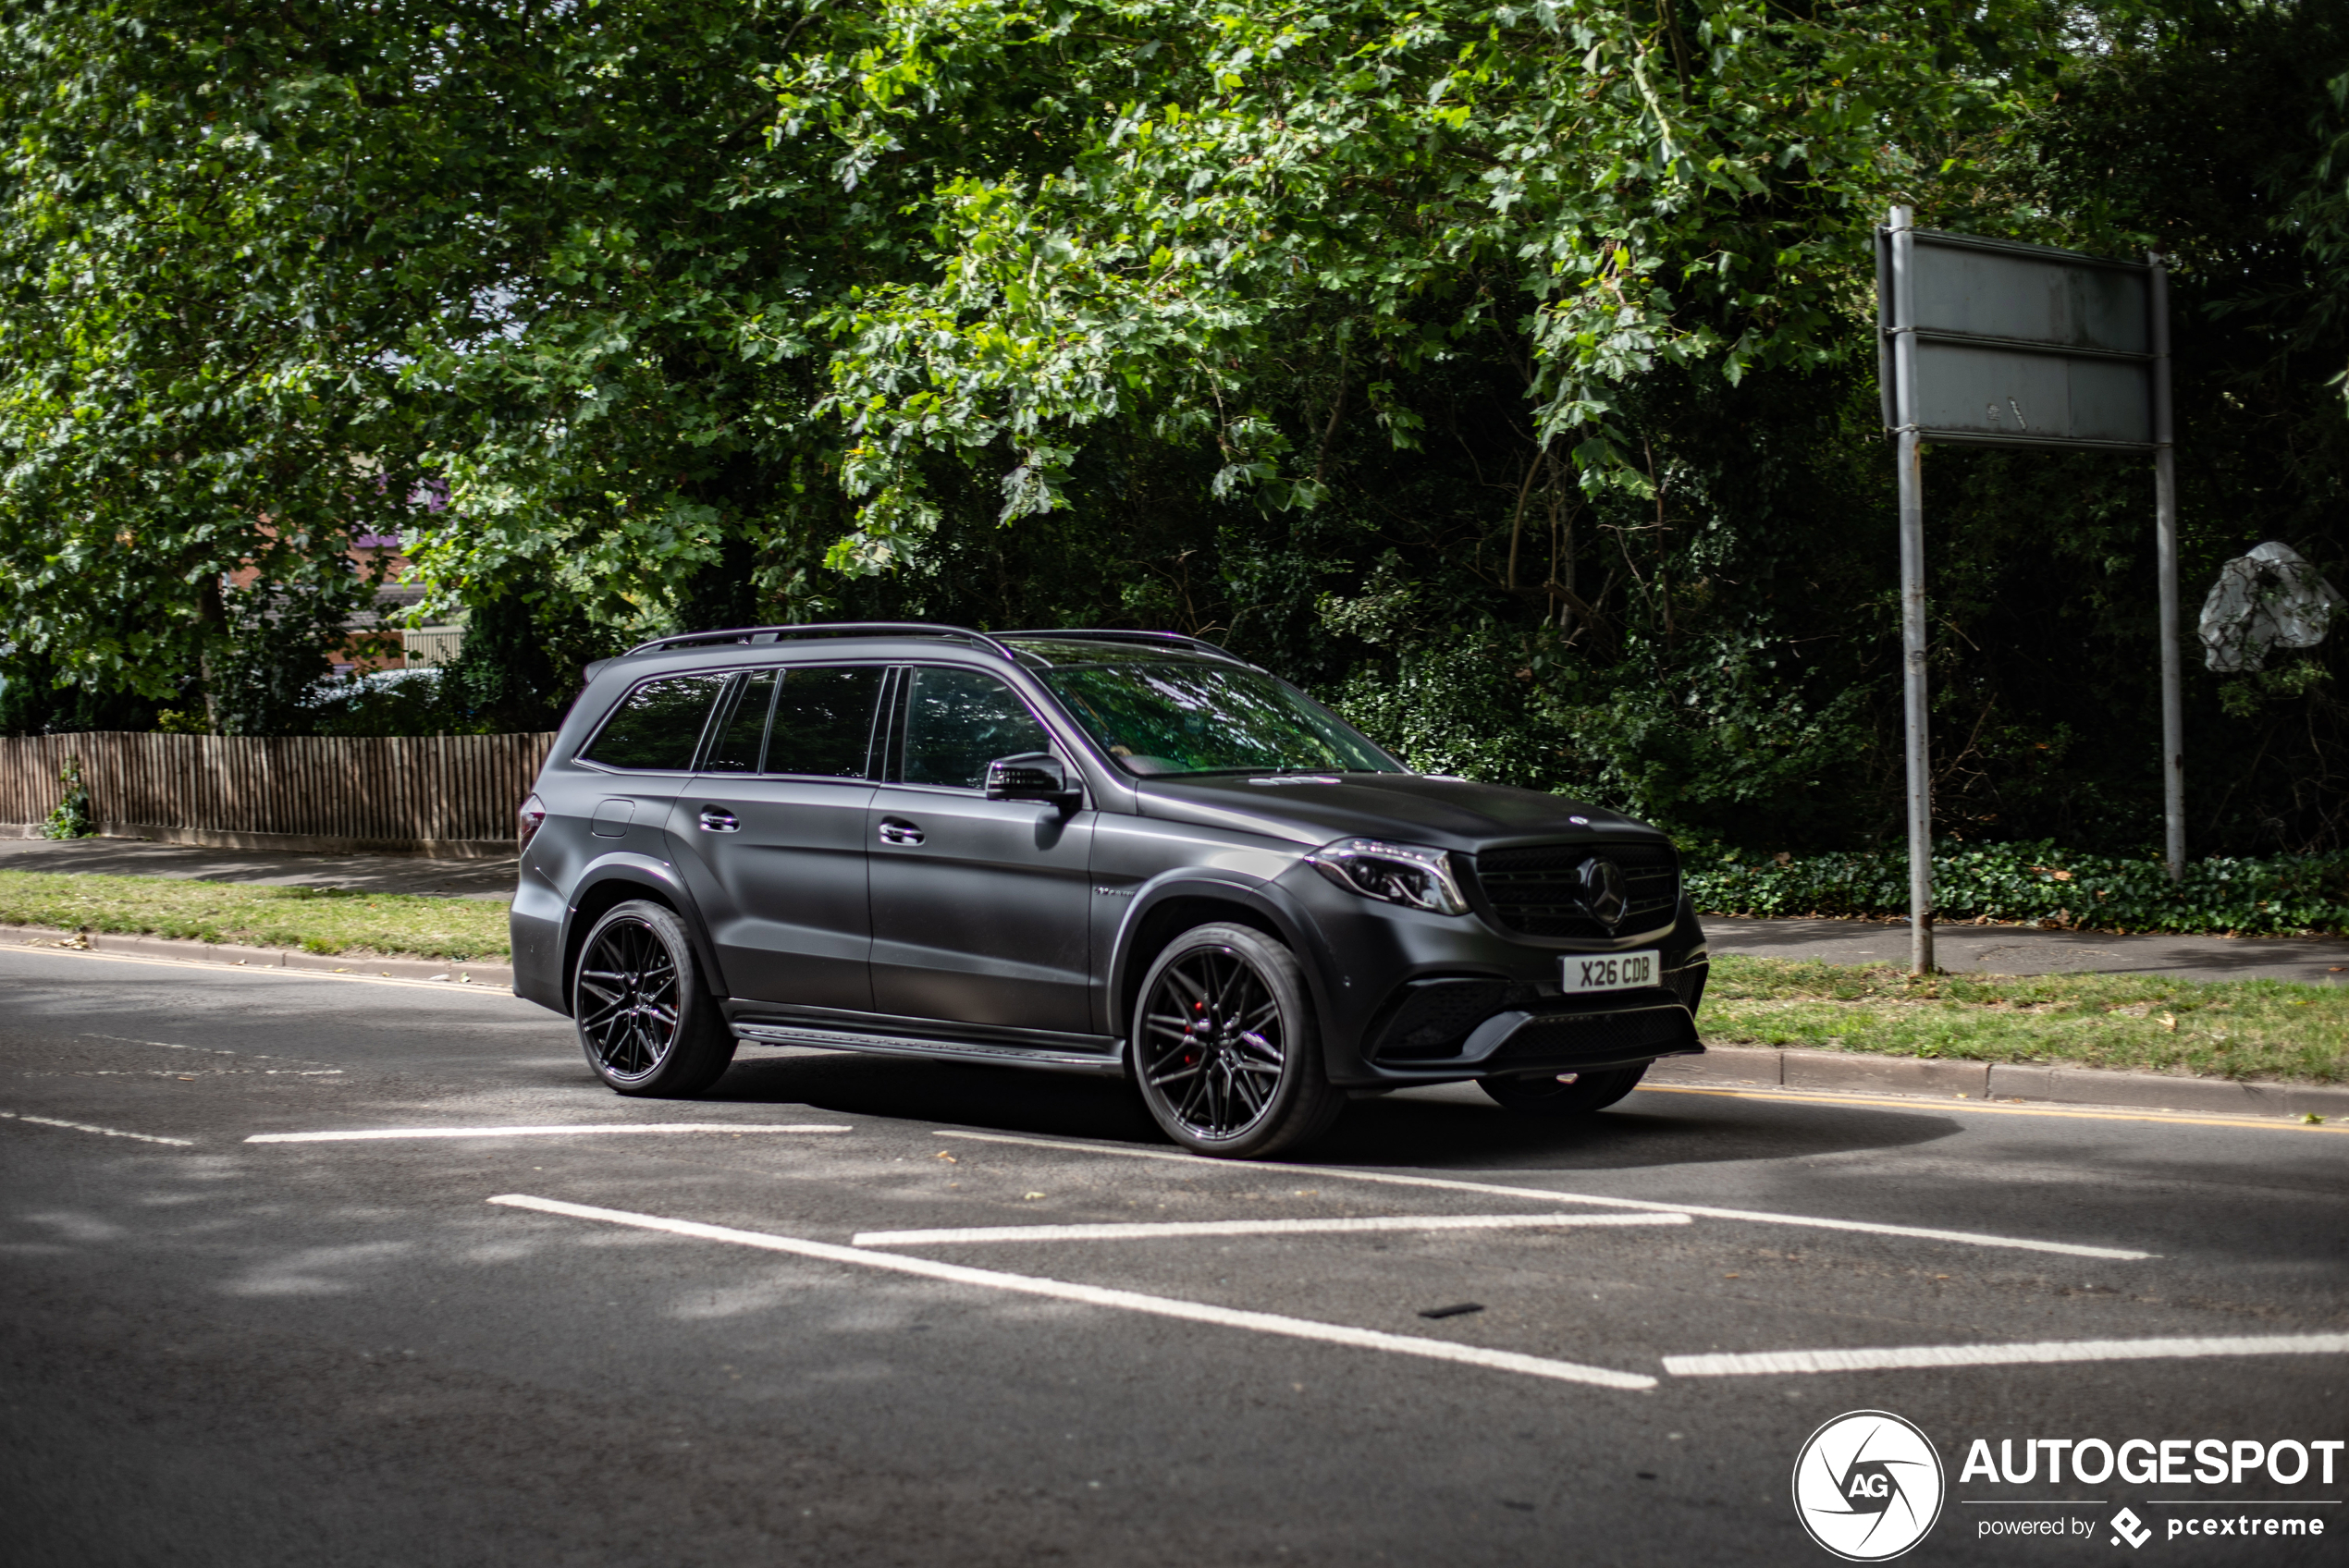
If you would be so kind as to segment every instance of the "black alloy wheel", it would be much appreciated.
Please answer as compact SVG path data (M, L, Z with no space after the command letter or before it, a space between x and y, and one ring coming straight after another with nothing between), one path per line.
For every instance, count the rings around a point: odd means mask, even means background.
M1619 1101L1636 1087L1650 1064L1641 1063L1630 1067L1554 1074L1480 1079L1479 1085L1493 1100L1514 1112L1543 1117L1571 1117L1593 1113Z
M1144 1101L1159 1124L1174 1140L1198 1152L1234 1158L1261 1158L1321 1134L1343 1107L1344 1097L1326 1082L1302 971L1289 949L1253 929L1212 924L1186 932L1161 953L1145 977L1134 1023L1131 1061Z
M706 993L686 932L674 912L648 901L630 901L613 908L595 925L583 945L572 986L572 1014L585 1059L606 1084L623 1095L675 1098L700 1093L721 1076L733 1056L734 1042L714 998Z

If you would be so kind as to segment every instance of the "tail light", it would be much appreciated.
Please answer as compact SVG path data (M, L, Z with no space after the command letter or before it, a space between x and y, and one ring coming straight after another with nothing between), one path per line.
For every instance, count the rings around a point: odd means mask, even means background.
M542 800L534 792L523 802L518 813L518 855L526 851L547 817L547 810Z

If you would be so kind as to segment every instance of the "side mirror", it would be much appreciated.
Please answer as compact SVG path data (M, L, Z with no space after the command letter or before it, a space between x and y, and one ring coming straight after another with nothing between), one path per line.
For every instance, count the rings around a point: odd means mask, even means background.
M995 800L1045 802L1071 809L1081 800L1081 792L1060 759L1051 753L1038 752L998 758L988 765L985 785L985 798Z

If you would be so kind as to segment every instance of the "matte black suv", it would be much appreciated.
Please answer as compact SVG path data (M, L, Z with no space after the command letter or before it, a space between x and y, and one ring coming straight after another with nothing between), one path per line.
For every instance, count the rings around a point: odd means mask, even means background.
M1090 630L999 634L918 625L846 624L751 629L665 639L595 667L523 812L520 887L511 919L517 993L573 1017L588 1062L623 1095L691 1096L716 1081L743 1040L1129 1076L1169 1136L1204 1154L1261 1157L1320 1133L1352 1092L1473 1079L1504 1107L1546 1116L1588 1113L1627 1095L1654 1058L1702 1052L1693 1025L1708 961L1670 841L1653 827L1553 795L1415 774L1296 689L1209 643L1169 634Z

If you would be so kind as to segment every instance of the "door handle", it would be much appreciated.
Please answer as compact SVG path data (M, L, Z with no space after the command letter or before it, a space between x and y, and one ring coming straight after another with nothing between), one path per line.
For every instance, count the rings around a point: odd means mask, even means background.
M880 841L886 844L906 846L919 845L924 840L924 832L916 825L902 818L883 818L879 825L878 835Z
M716 832L734 832L739 830L740 824L736 815L720 807L706 806L700 809L698 819L699 826L703 830Z

